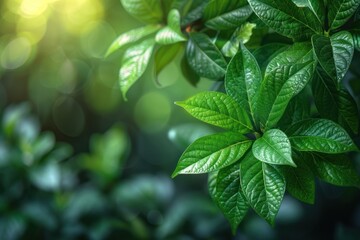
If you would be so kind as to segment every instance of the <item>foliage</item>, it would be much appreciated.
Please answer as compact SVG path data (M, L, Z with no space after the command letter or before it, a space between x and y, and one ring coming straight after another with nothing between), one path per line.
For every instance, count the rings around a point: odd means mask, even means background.
M120 87L124 97L131 86L141 77L149 63L153 48L157 54L164 53L162 49L181 44L184 48L176 48L167 59L168 63L181 51L186 62L181 65L185 77L193 84L197 82L199 77L219 81L223 84L225 94L220 87L217 91L204 92L177 103L195 118L227 131L201 137L194 141L183 153L173 175L184 174L210 173L209 185L210 194L229 221L234 232L250 207L273 226L286 190L294 197L307 203L313 203L315 198L315 177L335 185L360 187L360 178L347 153L358 150L353 140L358 133L359 118L358 107L343 80L353 60L354 51L358 48L359 37L358 20L354 14L359 8L360 0L331 1L299 0L235 0L187 1L183 0L159 1L122 0L123 7L132 15L149 24L139 30L141 34L134 37L133 30L118 37L129 39L133 45L124 55L119 78ZM143 10L150 2L155 12L144 17ZM144 33L143 29L152 28L154 23L161 29ZM316 107L310 107L309 99L314 102ZM169 16L165 22L161 16ZM147 39L138 42L140 36ZM119 42L117 50L123 46ZM155 65L160 61L155 57ZM113 44L109 51L114 49Z

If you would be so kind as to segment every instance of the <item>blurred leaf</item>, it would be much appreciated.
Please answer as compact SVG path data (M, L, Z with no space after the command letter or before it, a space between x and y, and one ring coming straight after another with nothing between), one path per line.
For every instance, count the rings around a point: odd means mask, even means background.
M50 230L55 230L57 227L59 223L57 221L56 216L50 209L47 205L41 202L28 202L22 207L22 211L26 217L30 219L37 224L41 225L40 226Z
M147 23L157 23L162 21L163 15L161 7L161 1L159 0L121 0L121 2L125 10L130 14L136 18Z
M163 46L160 47L158 51L156 51L155 56L155 75L158 76L163 69L170 63L174 60L177 55L182 49L182 44L178 43L179 44L174 44Z
M186 39L182 33L181 31L180 22L180 14L178 10L174 9L170 11L168 15L167 26L166 26L159 31L158 32L155 37L155 40L157 43L165 45L172 44L179 42L186 41Z
M8 137L14 136L16 129L17 125L21 120L24 117L30 112L30 108L29 104L25 103L22 103L24 104L10 106L6 108L3 117L2 125L5 133Z
M197 74L191 67L188 62L187 59L186 55L185 54L182 58L180 65L182 73L185 78L191 85L196 86L200 80L200 78Z
M14 240L21 239L21 237L25 231L26 227L26 223L22 216L12 215L8 216L4 215L0 217L0 239L9 240Z

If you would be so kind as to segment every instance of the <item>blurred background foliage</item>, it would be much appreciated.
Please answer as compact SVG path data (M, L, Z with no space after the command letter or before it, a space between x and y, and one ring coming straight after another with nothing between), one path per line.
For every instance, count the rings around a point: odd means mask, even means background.
M175 110L173 102L184 99L200 91L214 87L211 81L201 80L196 88L186 81L180 72L181 55L165 69L156 80L150 68L130 92L126 103L122 100L117 80L121 52L104 59L104 53L112 41L121 33L142 25L124 12L118 0L5 0L0 2L0 104L1 116L0 139L0 239L222 239L311 239L360 239L360 200L359 191L349 188L339 188L318 182L316 206L308 206L286 196L279 214L276 227L272 228L251 212L242 224L236 236L231 235L229 226L208 195L205 176L183 176L173 180L169 177L181 152L192 140L217 130L194 121L180 110ZM360 89L359 56L357 56L347 79L359 104ZM359 155L353 157L359 162Z

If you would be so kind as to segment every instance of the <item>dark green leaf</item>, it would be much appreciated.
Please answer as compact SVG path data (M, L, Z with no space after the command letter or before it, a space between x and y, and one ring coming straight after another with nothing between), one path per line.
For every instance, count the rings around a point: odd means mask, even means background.
M252 115L253 119L255 119L254 105L256 101L257 93L260 86L262 77L261 72L256 60L252 54L241 43L241 49L232 59L229 64L226 72L225 81L225 85L227 94L232 97L248 112Z
M246 112L229 96L223 93L217 92L202 92L192 97L185 101L181 102L177 102L176 104L182 107L193 116L198 119L207 123L226 129L245 134L253 131L252 129L251 122Z
M312 85L314 100L317 108L321 116L328 119L332 120L340 124L346 129L351 129L355 134L358 133L359 123L359 118L358 109L356 103L350 94L346 89L341 86L339 90L337 88L334 82L326 73L317 71L313 80Z
M306 7L310 9L316 16L319 22L319 24L324 25L325 19L325 8L323 0L291 0L299 7Z
M217 204L222 211L225 216L230 223L234 235L238 227L238 226L245 216L249 208L249 206L242 190L240 183L240 168L239 164L234 164L230 166L219 171L217 177L216 192L215 196Z
M184 55L182 59L180 64L181 70L182 73L185 78L191 85L196 86L197 84L200 80L200 78L194 70L190 67L188 62L186 58L186 55Z
M178 10L174 9L169 12L168 16L167 25L158 32L155 37L155 41L160 44L166 45L168 44L172 44L183 41L186 41L186 39L183 35L181 31L180 22L180 14Z
M188 147L182 155L172 176L173 178L179 174L195 174L211 172L218 170L230 165L240 159L250 147L253 141L247 139L240 134L229 132L221 133L203 137L197 140Z
M205 20L209 20L238 8L246 5L246 1L244 0L211 0L206 6L204 10L204 14L203 17Z
M256 49L252 52L253 55L256 59L258 63L262 73L265 73L265 70L269 62L276 56L287 49L289 46L285 44L281 43L271 43L264 45Z
M125 52L122 62L122 64L119 75L119 82L121 91L124 98L126 101L126 94L130 87L142 76L146 69L150 59L153 49L154 45L154 41L151 39L141 42L141 43L130 48Z
M318 177L322 180L329 183L340 186L351 186L360 187L360 178L357 172L354 164L347 156L343 155L334 155L316 154L312 154L312 162L314 165L313 169Z
M354 49L354 44L352 36L349 32L345 31L334 34L330 38L322 35L314 35L312 38L312 42L316 56L321 66L326 72L330 76L337 82L340 84L348 69L352 60Z
M298 40L310 38L313 33L322 33L322 28L318 21L317 17L315 15L310 9L306 8L298 8L292 1L276 0L248 0L249 3L256 15L270 27L279 33L287 37L293 38Z
M121 2L125 10L130 14L136 18L142 21L149 23L157 23L162 21L163 15L161 7L161 1L159 0L121 0Z
M360 51L360 30L358 31L353 31L352 34L354 42L354 46L356 50Z
M258 160L249 152L241 162L240 167L241 185L243 189L243 192L248 202L256 212L268 222L273 225L284 195L286 186L285 185L285 179L281 173L274 167Z
M291 48L279 54L269 63L265 74L265 78L261 85L258 100L256 104L255 112L258 114L260 121L263 125L263 127L270 128L276 125L276 124L282 116L290 100L302 90L310 80L312 78L315 67L315 62L311 45L306 43L299 43L293 45Z
M254 156L260 161L276 165L289 165L295 167L296 166L292 159L291 154L291 147L290 142L287 136L281 130L277 129L272 129L265 132L262 137L257 139L254 143L252 147L252 151Z
M291 143L292 147L297 150L302 151L313 151L333 154L347 152L352 151L356 151L357 149L352 140L347 133L342 127L335 123L329 120L323 119L309 119L298 122L294 124L286 131Z
M186 51L187 59L189 64L192 68L199 76L204 77L211 79L218 79L224 76L227 64L223 56L208 36L204 34L200 33L191 33L190 38L188 42Z
M331 29L335 29L342 26L342 25L346 23L349 18L353 15L360 4L360 0L328 0L328 5L327 3L328 9L328 16L329 28Z

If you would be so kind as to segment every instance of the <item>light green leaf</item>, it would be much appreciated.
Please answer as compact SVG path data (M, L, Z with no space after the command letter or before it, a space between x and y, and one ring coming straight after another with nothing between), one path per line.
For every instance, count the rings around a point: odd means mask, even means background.
M202 92L192 97L185 101L181 102L176 102L176 104L182 107L194 117L204 122L226 129L244 134L254 131L252 129L251 122L246 112L229 96L223 93L217 92Z
M210 172L218 170L230 165L240 159L250 147L253 141L247 139L238 133L228 132L215 134L200 138L190 145L183 153L172 176L173 178L179 174L197 174Z
M292 38L299 40L309 39L313 33L322 33L322 27L319 23L317 18L311 10L307 8L298 8L292 1L276 0L248 0L249 3L253 10L256 15L270 27L279 33L287 37Z
M138 19L147 23L158 23L162 21L163 15L161 7L161 1L159 0L120 0L125 10L134 17Z
M333 30L334 29L338 28L345 24L348 20L355 12L360 4L360 0L328 0L328 16L329 28Z
M190 38L188 42L186 51L187 59L189 64L192 68L199 76L207 78L216 80L224 76L227 64L223 56L219 50L214 44L208 36L202 33L190 33Z
M186 41L186 39L182 33L181 31L180 22L180 14L178 10L174 9L170 11L168 15L167 26L162 29L156 34L155 39L156 42L163 45L172 44L183 41Z
M291 144L293 148L299 151L313 151L333 154L338 153L342 153L352 151L356 151L357 149L352 140L345 130L337 124L329 120L323 119L308 119L296 123L291 126L286 132L289 137Z
M282 116L290 100L302 90L312 78L315 67L315 62L311 45L306 43L300 43L292 45L294 46L279 54L269 63L265 73L265 78L261 85L258 100L256 104L255 112L258 114L261 124L268 129L276 125Z
M229 64L226 72L225 81L225 86L227 94L235 99L238 103L238 104L244 108L246 112L249 112L252 116L255 123L255 117L254 106L256 101L257 93L261 83L262 78L260 69L254 56L241 44L241 48L239 52L233 57Z
M359 123L359 116L358 109L356 103L350 94L345 88L340 85L340 89L338 90L334 82L327 74L322 71L317 71L314 78L312 82L312 87L315 104L321 116L325 118L329 119L338 123L346 129L348 129L355 133L358 133Z
M272 129L265 132L262 137L257 139L254 143L252 147L252 151L254 156L260 161L276 165L289 165L295 167L296 166L292 159L291 154L291 147L290 142L287 136L281 130L277 129Z
M141 42L141 43L130 48L126 51L123 57L122 64L119 75L119 83L122 94L126 101L126 94L130 87L142 76L146 69L150 59L153 49L154 45L154 41L151 39Z
M237 231L238 226L245 216L249 208L249 206L242 190L240 183L240 164L234 164L226 168L222 169L218 172L216 184L216 192L215 197L217 204L225 216L228 220L230 222L233 234Z
M238 27L241 23L245 22L250 15L252 14L252 10L250 6L246 4L246 6L232 10L232 11L219 15L213 18L206 21L205 24L208 27L212 29L219 30L225 30L234 28Z
M221 50L225 57L231 57L235 56L238 51L240 43L244 44L248 42L250 40L253 30L256 26L256 24L250 23L245 23L241 25L241 27L236 29L232 35L229 41L227 41L224 45Z
M105 56L106 57L115 52L121 49L129 44L134 43L143 38L153 33L159 29L161 25L148 25L146 26L134 29L122 34L111 44L106 53Z
M312 157L311 158L313 166L313 171L314 169L316 175L322 180L329 183L339 186L349 186L360 187L360 178L357 171L354 163L345 155L328 155L315 153L311 153Z
M285 179L281 173L274 167L258 160L253 155L250 151L241 162L240 167L241 185L243 189L243 192L248 202L257 213L273 226L275 219L279 209L285 192Z
M321 66L329 76L331 76L334 80L340 84L348 69L352 60L354 49L354 44L352 36L349 32L345 31L334 34L330 38L322 35L314 35L312 38L312 42L316 56Z
M155 54L155 72L156 76L170 63L174 60L177 55L182 49L182 45L179 43L170 45L162 46L161 46Z
M324 25L325 19L325 8L323 0L291 0L299 7L306 7L310 9L316 16L319 22L319 24Z
M297 166L296 168L291 167L282 165L280 169L286 180L286 188L290 195L306 203L310 204L314 204L315 196L315 178L314 174L311 169L304 161L303 156L294 152L292 156Z

